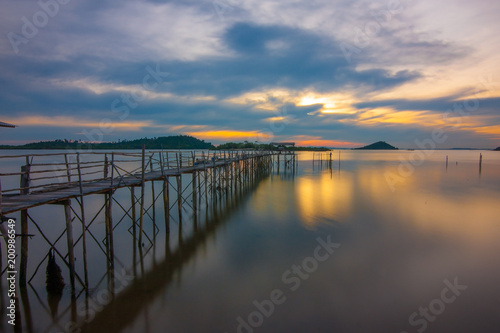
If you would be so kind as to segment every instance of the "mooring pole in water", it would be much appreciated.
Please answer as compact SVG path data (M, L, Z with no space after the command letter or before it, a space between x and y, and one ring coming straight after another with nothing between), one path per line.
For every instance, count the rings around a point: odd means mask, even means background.
M339 151L338 162L338 169L340 172L341 157L341 151Z
M448 168L448 155L446 155L446 171Z
M66 225L67 244L68 252L69 266L70 276L70 280L72 295L74 295L75 291L75 266L74 251L73 232L72 223L71 208L71 204L70 200L64 201L64 206Z
M483 157L481 152L480 154L479 165L479 173L483 172L482 171L482 161Z

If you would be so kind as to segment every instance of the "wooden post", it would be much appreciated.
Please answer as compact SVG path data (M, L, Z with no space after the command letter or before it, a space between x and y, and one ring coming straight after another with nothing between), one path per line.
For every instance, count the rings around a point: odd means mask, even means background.
M22 166L21 167L20 189L20 194L23 195L29 194L30 180L30 166L28 156L26 158L26 165Z
M163 152L161 152L159 154L160 164L161 174L163 178L165 175L164 165L163 158Z
M224 183L226 195L227 196L229 192L229 169L228 171L229 165L225 164L227 165L224 165Z
M197 208L197 172L195 171L193 171L192 178L192 195L193 209L195 214L196 214Z
M278 159L277 166L277 172L279 175L280 171L280 154L278 154L278 158L276 159Z
M106 204L105 211L105 219L107 238L107 244L109 247L109 251L111 263L112 268L114 265L114 255L113 236L113 232L112 209L112 193L113 195L112 189L109 193L105 194L105 200Z
M482 171L482 161L483 157L481 153L480 152L479 167L479 173L483 172Z
M21 210L21 250L20 267L20 271L19 282L22 287L26 287L27 266L28 254L28 210ZM20 194L25 195L29 193L30 181L30 169L29 158L30 157L26 156L26 165L21 167L21 169Z
M198 182L198 193L197 191L198 201L198 202L201 207L202 194L202 190L201 186L202 181L201 178L203 178L199 175L201 175L201 171L200 170L197 174Z
M112 153L111 166L111 187L113 187L114 183L114 152Z
M137 237L136 232L136 223L137 219L136 214L136 206L135 187L133 186L130 187L131 195L131 205L132 223L133 247L132 245L133 259L133 267L134 277L138 276L137 275L136 257L137 251L136 241Z
M107 260L107 265L108 287L110 292L114 295L114 259L113 231L112 212L112 198L113 190L110 190L110 192L105 194L105 216L106 238L106 248L108 257Z
M231 158L230 166L229 164L230 170L230 184L231 192L233 192L233 187L235 186L234 175L234 162Z
M446 155L446 169L448 169L448 155Z
M152 198L152 212L153 232L153 237L157 236L156 235L155 228L156 230L156 217L155 200L156 198L154 184L154 180L151 180L151 184ZM153 172L154 170L153 163L153 159L151 155L150 158L150 171Z
M169 195L169 186L168 177L166 177L163 182L163 191L164 211L165 225L166 233L170 232L170 216Z
M69 163L67 154L64 154L65 162L66 166L66 170L67 178L68 182L71 182L71 174L70 165Z
M84 203L83 186L82 173L81 168L80 153L77 153L77 165L79 182L80 196L80 202L79 202L81 214L82 232L82 240L83 256L84 276L85 282L85 286L87 289L89 285L88 280L87 252L86 249L86 227L85 212Z
M212 177L212 197L213 199L215 194L216 188L216 168L215 155L215 151L214 153L213 160Z
M22 287L26 287L27 268L28 254L28 210L26 209L21 211L21 250L20 267L20 271L19 282Z
M75 261L74 257L73 234L72 222L71 209L71 203L69 200L64 203L64 206L66 225L67 244L68 250L69 266L70 274L70 282L71 286L72 294L73 295L75 291Z
M182 174L180 174L176 176L177 188L177 193L178 209L179 219L179 223L181 223L182 217Z
M208 206L208 191L207 193L208 187L208 172L205 164L204 169L204 186L205 184L204 188L205 200L206 206Z
M104 167L103 173L104 179L107 179L108 177L108 172L109 164L107 154L105 154Z
M141 187L140 208L140 213L139 220L140 218L138 243L140 249L142 246L142 236L143 230L144 208L144 204L145 176L145 145L142 145L142 164L141 171L142 169L141 178Z

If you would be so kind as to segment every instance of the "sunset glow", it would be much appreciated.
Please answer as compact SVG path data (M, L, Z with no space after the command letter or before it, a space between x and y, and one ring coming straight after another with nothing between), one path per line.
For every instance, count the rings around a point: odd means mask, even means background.
M494 14L500 10L500 5L494 1L422 3L404 1L379 22L372 14L387 11L387 3L342 2L320 1L314 5L275 0L260 2L251 0L220 6L216 4L169 1L162 2L125 0L118 8L74 3L60 8L47 26L41 27L35 36L28 38L23 35L23 17L30 18L41 8L35 3L10 2L2 12L0 51L3 67L0 78L4 84L0 95L2 120L21 125L1 139L16 142L60 139L91 140L85 133L99 132L111 141L184 134L198 136L216 145L229 141L290 141L299 136L315 137L307 140L296 140L297 144L341 147L384 140L402 148L415 148L415 140L429 137L434 129L448 130L449 139L439 148L460 147L494 148L498 146L500 115L500 68L498 64L500 22ZM111 131L102 131L102 125L113 123Z

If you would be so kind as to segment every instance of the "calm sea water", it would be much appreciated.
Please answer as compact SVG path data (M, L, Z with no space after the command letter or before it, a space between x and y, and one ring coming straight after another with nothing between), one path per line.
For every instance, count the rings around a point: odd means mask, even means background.
M375 332L497 332L500 325L500 266L497 261L500 247L500 153L489 151L392 151L388 152L340 151L333 151L331 165L326 154L322 163L312 161L313 153L301 153L296 171L282 169L257 183L251 190L200 211L195 223L187 211L181 224L173 218L170 235L166 236L164 223L149 221L146 228L155 245L146 244L141 260L131 241L130 222L125 219L115 230L115 274L126 276L115 279L116 294L110 304L106 262L98 245L104 237L103 217L99 215L90 228L96 238L87 237L89 273L92 288L87 298L83 292L72 303L68 287L57 304L50 300L45 290L44 260L48 247L32 224L29 230L36 234L30 242L30 273L42 261L40 272L36 273L27 291L29 312L23 307L23 331L44 332L64 332L72 321L88 323L84 330L96 332ZM63 209L54 205L30 209L30 215L57 237L64 228ZM86 197L87 217L97 213L102 205L102 197ZM114 194L124 207L131 201L127 190ZM155 221L163 221L163 211L160 204L155 212ZM117 224L121 210L116 203L113 208ZM6 303L5 281L2 281L3 308ZM481 173L479 167L479 153L484 155ZM77 262L81 270L82 256L77 252ZM3 330L11 329L2 318ZM66 269L59 259L67 283ZM64 248L65 238L57 243ZM156 184L157 195L161 184Z

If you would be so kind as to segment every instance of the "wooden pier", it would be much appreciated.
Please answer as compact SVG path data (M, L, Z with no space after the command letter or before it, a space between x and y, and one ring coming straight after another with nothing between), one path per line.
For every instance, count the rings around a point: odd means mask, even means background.
M0 212L3 221L13 214L19 215L21 244L20 251L19 284L24 287L38 271L38 267L30 277L27 272L28 242L31 227L35 227L56 255L68 267L72 293L76 291L78 283L84 290L89 288L87 253L88 237L98 240L88 230L102 211L105 216L105 238L103 244L98 244L106 255L110 268L114 266L113 232L126 216L132 220L131 231L140 251L145 241L153 241L145 231L144 218L150 215L154 221L156 200L163 201L166 233L170 231L170 220L176 205L176 219L181 223L186 206L195 215L203 202L208 208L209 202L228 196L251 183L257 178L270 173L276 162L279 168L280 160L287 167L295 167L295 154L290 152L260 151L147 151L144 146L141 152L100 152L82 153L78 152L1 156L2 171L0 175ZM63 233L55 237L49 221L39 221L29 212L36 207L49 204L63 206L66 227ZM104 195L104 202L98 213L88 217L84 198L96 194ZM125 188L130 189L130 203L128 207L114 198L115 191ZM146 183L162 183L160 193L151 185L152 205L145 202ZM78 271L75 261L75 247L80 245L84 271ZM124 215L117 221L113 216L113 205L119 205ZM76 225L81 230L75 230L75 221L80 223ZM66 244L61 244L65 234ZM0 261L0 269L5 270ZM80 235L75 239L75 233Z
M7 173L0 173L0 177L19 177L21 185L17 188L2 189L1 178L0 179L0 213L4 216L8 214L41 205L58 203L79 196L108 192L124 187L137 187L148 181L163 180L169 177L176 177L186 173L192 174L195 179L197 174L208 170L223 169L232 165L231 175L238 177L238 182L242 182L242 175L247 176L256 170L256 165L278 153L270 151L226 152L187 152L151 151L147 152L143 150L142 154L134 153L91 153L105 158L89 161L83 159L86 154L52 154L0 157L0 161L10 158L25 158L26 164L21 167L21 172ZM63 157L65 161L39 164L33 162L33 158L48 157ZM121 164L135 163L141 166L129 171ZM39 185L33 185L33 182L45 180ZM44 167L44 170L33 170L37 167ZM103 177L94 177L100 173Z

